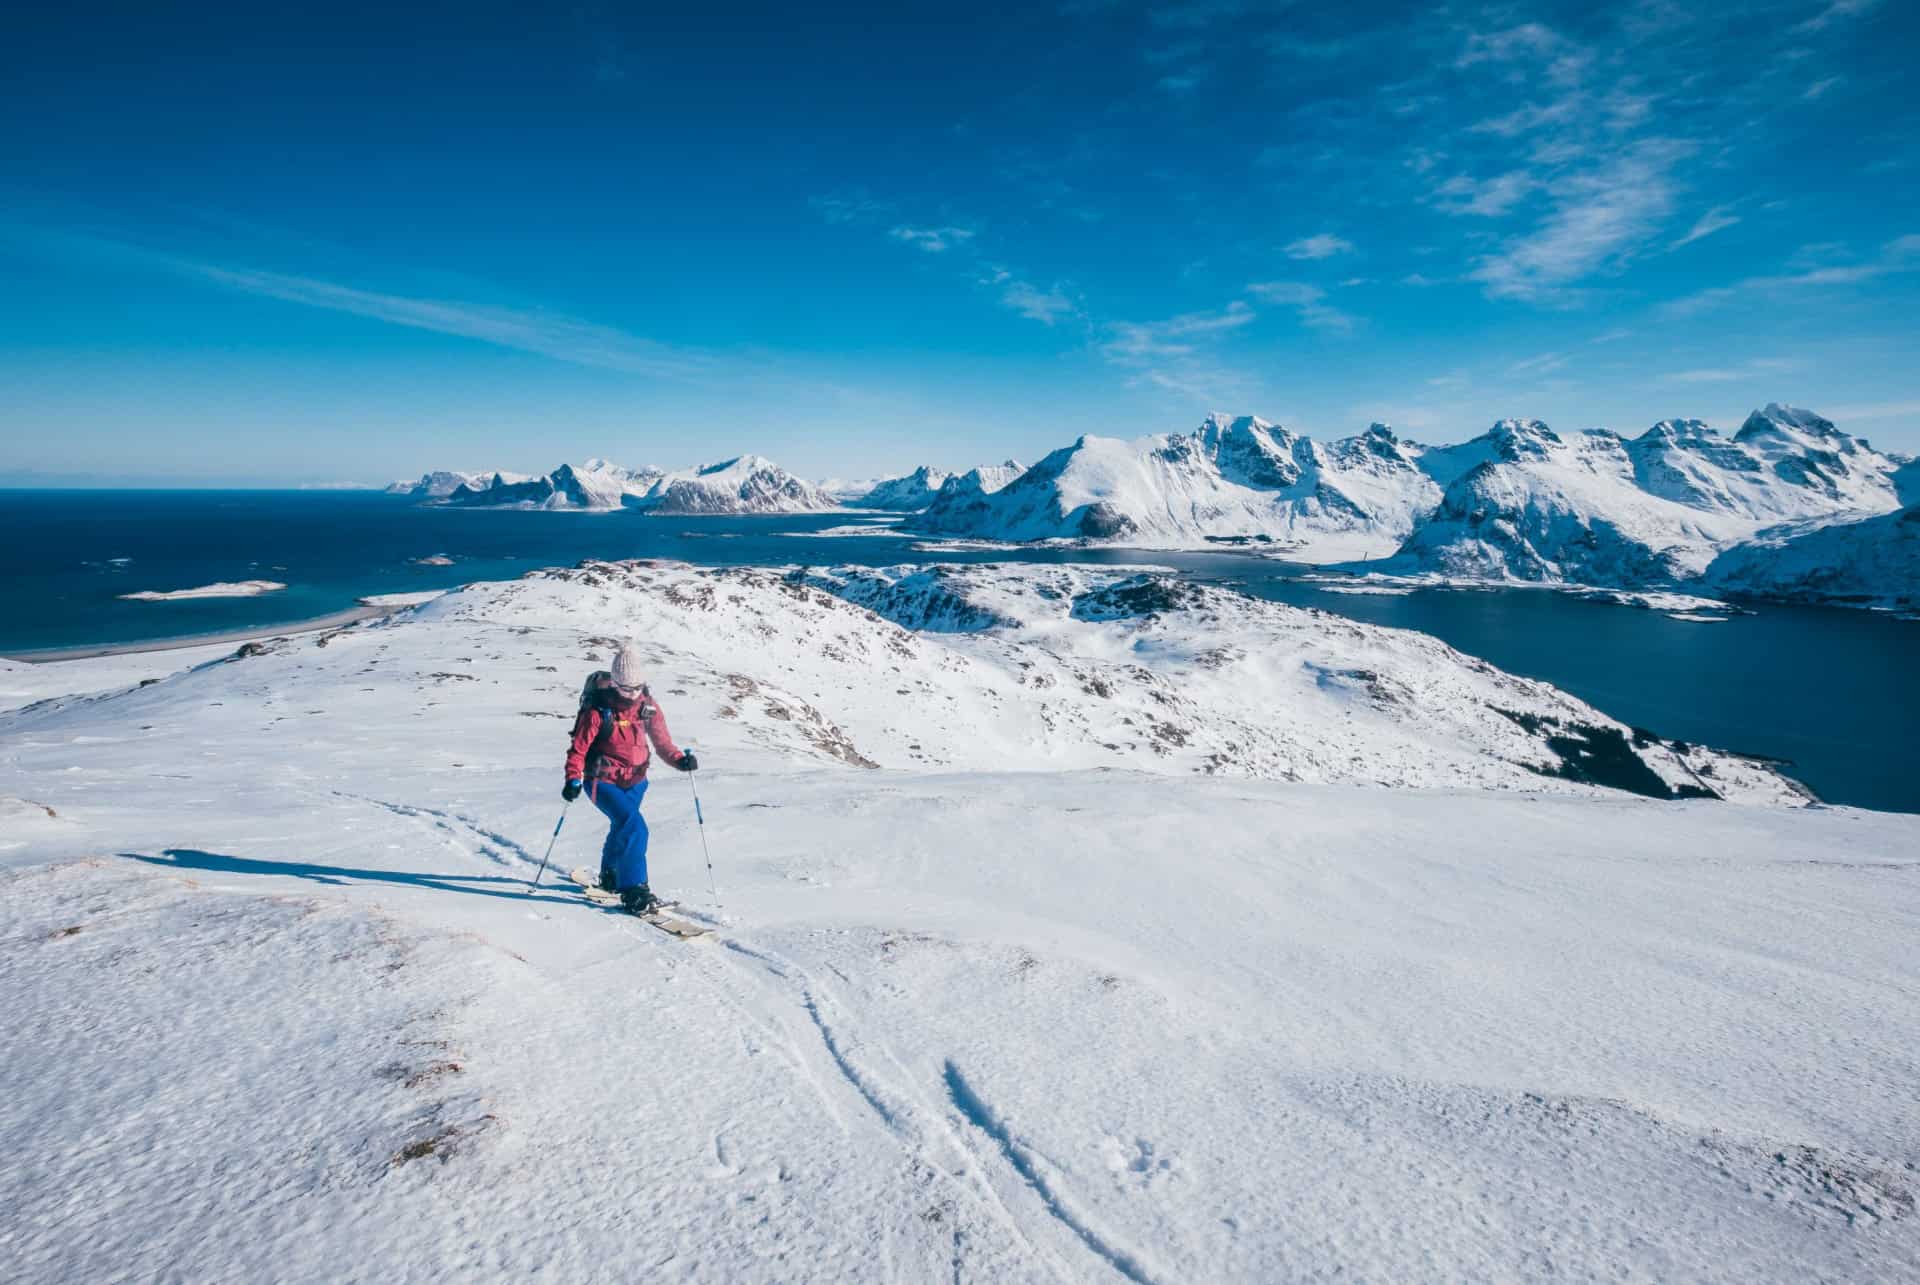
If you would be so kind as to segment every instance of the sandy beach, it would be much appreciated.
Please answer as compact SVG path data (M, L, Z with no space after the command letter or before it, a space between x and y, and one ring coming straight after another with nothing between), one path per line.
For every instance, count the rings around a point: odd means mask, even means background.
M206 634L121 643L13 652L3 659L36 664L130 655L223 645L334 628L385 615L401 609L401 605L362 606L302 621Z

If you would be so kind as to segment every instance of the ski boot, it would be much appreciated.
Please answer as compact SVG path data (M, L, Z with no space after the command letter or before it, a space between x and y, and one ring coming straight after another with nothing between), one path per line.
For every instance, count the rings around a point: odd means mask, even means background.
M601 891L611 894L617 894L616 876L612 869L604 867L599 871L598 886Z
M656 913L662 907L659 899L654 896L647 884L642 883L619 891L623 909L628 913L643 917Z

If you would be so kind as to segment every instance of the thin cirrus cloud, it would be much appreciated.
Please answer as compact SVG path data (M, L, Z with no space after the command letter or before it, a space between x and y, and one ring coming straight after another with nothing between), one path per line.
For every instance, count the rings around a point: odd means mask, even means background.
M1745 294L1855 285L1896 274L1920 271L1920 234L1908 234L1885 243L1873 258L1858 262L1815 267L1801 271L1748 277L1726 286L1714 287L1669 301L1660 309L1667 317L1689 317L1708 311ZM1821 246L1823 251L1833 247Z
M314 277L225 265L187 257L111 237L13 225L3 229L63 257L96 264L169 273L239 293L372 319L393 325L474 340L503 348L533 353L571 364L655 377L688 378L714 371L720 363L713 355L648 339L619 329L554 312L407 295L361 288Z
M1723 205L1713 208L1701 216L1686 234L1672 242L1669 248L1675 250L1742 222L1740 218L1729 213L1731 207Z
M1002 303L1020 315L1050 326L1062 318L1075 314L1077 309L1073 301L1058 288L1042 290L1024 281L1015 280L1006 285L1001 294Z
M929 253L941 253L966 244L974 239L976 233L971 229L957 226L921 227L902 225L891 228L889 235L893 238Z
M1289 258L1306 261L1315 261L1354 251L1356 247L1352 242L1336 235L1324 233L1298 239L1286 246L1284 251Z
M421 298L365 290L311 278L193 263L190 270L209 281L241 292L379 320L399 326L472 339L502 347L534 353L578 365L653 376L680 377L712 369L711 357L636 336L618 329L552 313Z
M1293 308L1303 324L1316 329L1342 333L1350 332L1355 324L1353 317L1327 304L1325 289L1308 283L1272 281L1248 284L1247 292L1264 302Z
M1551 213L1530 232L1510 240L1478 261L1468 276L1480 282L1487 296L1546 303L1571 303L1570 288L1587 276L1623 265L1661 225L1673 206L1672 168L1693 149L1675 140L1653 139L1595 170L1576 172L1548 186L1554 202Z

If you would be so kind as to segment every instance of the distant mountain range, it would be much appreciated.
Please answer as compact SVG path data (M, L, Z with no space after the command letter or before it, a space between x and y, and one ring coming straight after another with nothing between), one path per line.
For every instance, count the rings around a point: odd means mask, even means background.
M1084 436L1026 469L1013 461L956 474L928 465L900 477L816 486L753 454L681 472L627 469L598 459L540 476L438 472L388 488L430 503L467 506L640 511L662 515L811 513L845 507L901 512L907 529L928 535L1016 542L1067 540L1166 548L1255 543L1312 563L1365 563L1367 570L1449 578L1639 587L1683 584L1734 593L1899 605L1920 598L1911 555L1915 521L1874 519L1920 501L1920 464L1847 434L1814 412L1774 403L1754 413L1729 437L1698 420L1664 420L1633 439L1600 429L1561 434L1537 420L1505 419L1467 443L1435 447L1401 439L1380 423L1355 436L1322 443L1256 417L1209 416L1195 431L1132 440Z
M715 464L673 472L652 468L632 470L596 458L581 465L564 464L547 475L428 473L415 483L396 483L387 490L447 506L602 511L626 508L663 515L793 513L831 510L840 506L833 497L760 456L746 455Z

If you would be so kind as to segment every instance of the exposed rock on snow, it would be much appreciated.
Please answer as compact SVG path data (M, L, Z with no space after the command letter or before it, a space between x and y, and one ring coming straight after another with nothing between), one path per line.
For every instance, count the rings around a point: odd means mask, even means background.
M1741 596L1906 611L1920 610L1920 503L1895 512L1851 522L1791 524L1771 529L1720 554L1707 569L1702 580L1718 591Z
M286 589L286 583L265 580L249 580L236 582L220 582L192 588L166 591L145 590L116 595L123 600L154 602L211 598L240 597L257 596Z
M833 498L760 456L748 455L710 465L670 473L651 467L633 471L597 458L579 466L563 465L544 477L514 482L499 474L485 485L471 484L454 490L441 502L456 506L514 508L609 510L627 508L660 515L772 514L823 511L837 507Z

